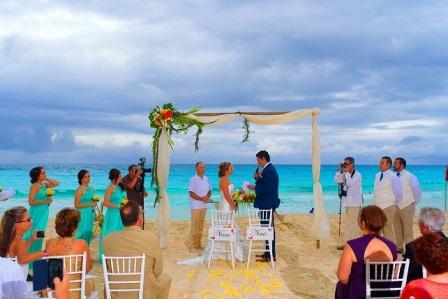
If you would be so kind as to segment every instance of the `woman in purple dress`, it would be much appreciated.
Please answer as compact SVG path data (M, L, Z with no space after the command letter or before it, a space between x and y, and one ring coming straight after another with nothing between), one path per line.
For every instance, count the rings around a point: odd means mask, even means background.
M397 248L393 242L384 238L379 235L383 228L387 220L383 211L377 206L371 205L363 208L359 217L359 225L363 235L362 237L348 241L341 256L337 272L337 276L339 280L336 286L335 298L354 299L365 298L366 294L365 263L366 260L380 262L385 262L396 261L397 257Z

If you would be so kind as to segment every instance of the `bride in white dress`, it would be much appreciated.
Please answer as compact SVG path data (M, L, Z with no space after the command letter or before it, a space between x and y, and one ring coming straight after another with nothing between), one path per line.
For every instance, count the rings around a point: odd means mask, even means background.
M222 162L219 166L219 181L220 197L219 210L226 211L237 211L238 208L232 197L234 186L230 181L230 177L233 172L233 165L229 162ZM235 222L235 228L236 240L234 246L234 254L235 260L241 262L245 261L246 256L246 252L243 238L242 237L238 226ZM205 249L202 255L196 258L184 260L178 260L176 264L185 265L196 265L208 262L211 248L211 242L209 240ZM227 255L222 252L213 252L213 260L219 260L217 259L227 260Z

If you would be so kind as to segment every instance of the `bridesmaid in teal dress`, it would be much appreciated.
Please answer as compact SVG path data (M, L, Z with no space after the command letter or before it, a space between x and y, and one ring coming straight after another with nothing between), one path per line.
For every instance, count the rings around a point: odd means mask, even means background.
M29 213L32 220L32 227L25 235L24 239L27 240L31 238L31 234L35 234L36 231L46 231L48 223L49 213L49 206L52 202L52 197L47 195L47 188L52 188L57 186L60 184L58 181L48 178L43 167L36 167L30 170L31 183L28 202L30 206ZM28 250L29 253L37 252L42 250L43 239L36 239L31 245Z
M111 181L111 185L106 189L103 206L107 207L101 232L99 251L99 259L100 263L102 262L101 258L103 253L103 239L109 234L113 232L122 230L124 227L121 220L120 211L120 207L122 200L126 197L126 193L121 183L121 175L119 170L114 168L110 170L109 174L109 178Z
M91 242L94 220L94 207L96 206L96 202L91 201L94 194L94 190L92 186L89 186L90 180L90 175L88 171L83 169L78 174L78 181L80 185L75 193L75 198L74 205L76 209L80 212L81 219L77 230L75 235L75 239L81 239L86 241L89 246Z

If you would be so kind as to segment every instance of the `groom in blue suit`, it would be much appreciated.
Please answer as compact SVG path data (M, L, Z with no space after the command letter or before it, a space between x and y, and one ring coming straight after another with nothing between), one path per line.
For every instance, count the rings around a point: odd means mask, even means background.
M254 207L259 209L266 210L272 209L273 213L279 207L280 201L278 194L279 182L279 178L276 169L270 162L270 156L268 152L263 150L258 152L256 155L257 163L259 167L254 175L256 181L255 186L249 186L250 189L255 190L256 196L254 204ZM261 255L256 255L261 259L256 261L269 262L270 260L268 241L266 241L266 250L268 251ZM272 252L274 260L276 260L275 241L275 236L274 215L272 215L272 225L274 229L274 239L272 245Z

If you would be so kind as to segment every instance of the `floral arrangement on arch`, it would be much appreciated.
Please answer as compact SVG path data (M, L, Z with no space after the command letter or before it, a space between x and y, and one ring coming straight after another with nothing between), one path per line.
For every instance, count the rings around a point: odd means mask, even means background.
M156 199L154 204L158 203L159 193L157 174L158 162L159 140L164 130L166 130L168 142L172 148L174 146L174 142L171 137L172 132L181 133L185 134L193 127L197 128L194 145L197 152L198 148L199 142L199 137L202 132L202 128L205 124L190 116L200 110L200 108L194 108L184 112L179 111L172 103L165 103L162 107L157 106L150 112L148 116L150 124L150 127L155 129L153 137L152 151L153 157L152 177L151 184L156 186Z

